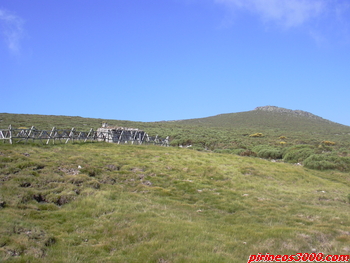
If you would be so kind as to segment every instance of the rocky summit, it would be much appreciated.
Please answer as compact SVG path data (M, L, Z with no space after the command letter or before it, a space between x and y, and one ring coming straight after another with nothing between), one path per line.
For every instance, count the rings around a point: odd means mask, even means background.
M297 116L302 116L314 119L325 120L323 118L313 114L312 113L300 110L292 110L280 107L274 106L260 106L262 107L257 107L253 110L260 111L266 111L270 112L283 113L292 115Z

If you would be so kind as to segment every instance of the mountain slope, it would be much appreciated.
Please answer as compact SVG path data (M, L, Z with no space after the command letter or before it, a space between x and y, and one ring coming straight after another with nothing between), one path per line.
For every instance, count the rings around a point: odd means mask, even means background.
M14 127L29 127L34 126L40 129L44 129L51 130L53 126L60 129L70 129L74 127L78 130L87 131L91 128L96 129L100 127L103 122L107 122L112 125L117 126L137 128L144 130L151 136L159 135L161 137L169 136L173 146L182 145L192 145L197 149L211 149L209 150L230 148L237 149L251 149L255 146L265 144L279 146L281 136L288 138L283 146L288 146L300 144L311 144L317 147L323 141L331 141L336 143L335 147L345 153L350 148L350 127L329 121L320 117L304 111L295 111L272 106L266 106L264 107L258 107L254 110L250 111L224 114L203 118L173 121L151 122L139 122L86 118L78 117L20 114L10 114L4 113L0 114L0 122L1 128L6 128L10 123ZM250 138L248 135L259 133L265 135L260 138Z
M117 120L111 120L91 118L84 118L77 116L63 116L47 115L25 114L18 114L0 113L0 124L1 128L5 128L11 124L15 127L23 126L28 127L35 126L40 129L51 129L54 125L58 128L69 128L74 127L77 129L83 129L96 128L100 127L103 122L107 122L114 125L143 128L149 128L153 129L158 127L162 128L177 127L180 125L191 125L205 127L221 127L237 129L257 129L255 128L268 129L273 128L287 130L295 130L300 131L300 129L307 130L317 128L318 132L333 130L336 134L337 131L346 132L350 132L350 126L340 124L327 120L308 112L300 110L291 110L284 108L273 106L258 107L251 111L222 114L201 118L169 121L155 122L140 122Z
M235 113L222 114L205 118L182 120L177 123L213 127L220 127L242 129L277 129L289 131L298 131L302 130L309 131L325 132L327 133L332 130L336 133L339 132L345 132L350 131L350 127L329 121L313 114L303 111L297 110L295 111L273 106L267 106L263 107L258 107L251 111Z
M0 258L12 262L179 262L224 262L237 263L246 262L250 254L264 253L277 254L315 253L336 254L350 254L349 179L346 173L316 171L293 165L233 155L194 151L172 147L121 145L105 143L47 145L0 144Z

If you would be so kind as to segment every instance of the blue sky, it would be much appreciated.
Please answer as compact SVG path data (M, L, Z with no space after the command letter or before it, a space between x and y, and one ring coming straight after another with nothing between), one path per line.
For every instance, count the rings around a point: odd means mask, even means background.
M219 114L252 110L258 106L272 105L295 110L304 110L341 124L350 125L350 2L346 0L127 0L62 0L58 1L36 0L0 0L0 83L1 95L0 112L77 116L107 119L142 121L174 120L205 117Z

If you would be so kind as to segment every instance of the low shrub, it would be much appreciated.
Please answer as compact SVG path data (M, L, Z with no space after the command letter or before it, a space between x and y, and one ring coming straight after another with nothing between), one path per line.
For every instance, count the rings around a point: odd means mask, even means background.
M333 150L334 149L330 146L326 146L325 144L321 144L318 146L317 153L319 153L332 152Z
M350 158L348 157L342 157L332 154L314 154L310 156L304 161L304 166L307 168L320 170L324 170L335 169L346 172L350 171Z
M282 157L282 150L278 149L268 145L258 145L260 146L256 146L251 150L256 153L258 157L266 159L281 159Z
M322 144L329 146L332 146L336 144L335 142L331 141L322 141Z
M314 154L305 159L304 163L304 167L312 169L321 170L335 169L336 168L335 164L324 155L318 154Z
M265 136L261 133L257 133L249 135L249 137L261 137Z
M258 152L257 156L261 158L270 159L282 159L282 151L278 149L274 148L265 148L267 149L263 149Z
M289 147L285 149L282 156L285 162L294 163L302 162L307 158L313 154L315 153L315 151L311 145L298 145L290 147Z

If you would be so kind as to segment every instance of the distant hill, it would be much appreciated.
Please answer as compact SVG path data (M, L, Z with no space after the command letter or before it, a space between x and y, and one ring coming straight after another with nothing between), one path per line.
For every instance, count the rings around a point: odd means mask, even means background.
M339 124L302 110L292 110L274 106L264 106L262 107L258 107L251 111L234 113L221 114L214 116L203 118L183 120L176 122L180 124L205 126L210 127L220 127L240 129L276 129L290 131L315 131L323 133L324 132L328 133L333 131L334 133L343 132L349 132L350 127L345 125Z
M292 130L311 127L315 129L315 125L321 127L328 129L342 129L349 130L350 126L339 124L302 110L292 110L275 106L264 106L257 107L253 110L244 112L222 114L201 118L169 121L151 122L139 122L120 120L111 120L92 118L85 118L77 116L62 116L50 115L22 114L0 113L0 127L4 128L11 124L16 127L23 126L37 126L42 129L50 129L54 126L61 128L96 128L100 127L103 122L107 122L114 125L117 124L123 126L143 126L141 127L168 126L174 124L178 126L179 124L209 127L244 128L274 128Z
M73 127L79 131L87 131L99 128L103 122L116 126L136 128L144 130L151 136L157 135L161 138L169 137L171 146L187 147L201 151L211 151L219 153L228 153L246 156L255 156L268 159L283 159L289 162L300 163L306 162L307 167L321 170L328 169L337 169L341 171L350 171L350 126L342 125L322 118L311 113L299 110L293 110L272 106L257 107L253 110L244 112L223 114L204 118L162 122L138 122L85 118L79 117L18 114L0 114L0 128L6 128L10 123L14 128L35 126L36 128L50 130L54 127L58 129L69 129Z
M144 130L151 136L157 135L164 138L169 136L173 146L180 145L195 145L198 149L237 148L243 148L252 149L254 146L264 144L275 145L280 143L279 137L284 136L288 138L287 145L305 144L304 143L316 145L325 140L328 141L335 141L338 149L348 148L350 144L350 126L342 125L325 119L308 112L300 110L292 110L274 106L262 106L250 111L224 114L202 118L172 121L152 122L138 122L90 118L84 118L76 116L61 116L45 115L0 113L0 128L6 128L11 124L14 128L35 126L36 128L50 130L54 127L61 129L71 129L73 126L76 130L87 131L91 128L98 129L104 121L114 126L137 128ZM256 133L262 133L264 136L258 139L252 139L247 136Z

